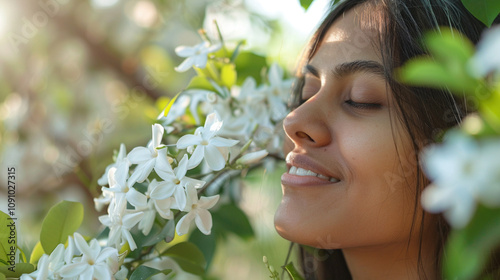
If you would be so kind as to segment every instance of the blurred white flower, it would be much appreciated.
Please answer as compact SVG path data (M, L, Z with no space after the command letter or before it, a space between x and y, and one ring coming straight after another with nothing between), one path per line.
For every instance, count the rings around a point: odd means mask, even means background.
M473 76L479 77L483 77L493 71L500 72L500 57L498 53L500 49L500 27L495 27L487 30L480 41L477 46L477 52L473 57L470 62L470 69Z
M211 170L218 171L225 167L226 159L224 155L219 149L219 148L224 151L224 148L231 147L238 143L238 140L225 139L216 135L221 128L223 123L219 118L215 112L207 116L204 127L198 127L194 134L185 135L180 138L177 143L177 149L184 149L190 146L196 146L189 160L187 168L190 169L196 167L204 158Z
M268 101L269 109L272 113L270 118L274 121L280 121L287 115L288 111L286 106L286 102L290 94L290 89L292 84L292 80L283 80L284 75L283 70L277 63L273 63L270 68L268 74L269 86L262 89L268 94L265 94Z
M116 167L118 173L126 173L123 175L128 175L128 174L130 163L127 158L126 148L123 142L120 146L120 148L116 158L116 161L106 167L105 172L102 176L102 177L98 179L98 183L101 187L108 184L108 173L111 167Z
M52 252L49 256L45 254L38 260L37 270L29 274L23 274L20 278L20 280L43 279L59 279L61 278L59 274L60 270L64 265L64 244L59 244Z
M163 136L164 130L163 126L159 124L154 124L152 127L152 139L147 147L137 147L132 150L128 155L128 160L133 164L137 164L133 173L130 177L129 182L130 186L133 186L137 182L143 182L149 175L155 166L158 155L158 148L165 147L161 142Z
M176 54L181 57L187 57L179 66L175 67L175 71L182 72L186 71L194 66L200 68L205 68L208 60L208 54L218 50L223 46L220 44L210 45L210 43L205 41L192 47L186 46L180 46L175 49Z
M208 197L200 197L198 200L197 192L195 188L191 186L187 186L187 203L186 208L182 210L188 213L183 216L179 221L176 226L176 230L178 235L183 235L187 233L192 222L194 220L196 225L200 231L206 235L210 234L212 226L212 217L210 213L207 209L211 208L216 204L219 199L219 195L212 196Z
M74 233L74 239L76 247L82 252L82 256L74 258L72 263L64 266L60 271L60 275L65 278L68 277L77 277L82 280L88 280L97 279L104 280L113 278L113 274L118 271L118 253L117 249L108 247L102 249L99 245L96 239L91 240L89 245L79 233Z
M482 202L491 206L500 206L500 165L497 160L500 156L500 143L496 141L479 142L459 132L452 132L447 134L444 144L431 146L425 150L422 157L425 171L433 183L422 192L422 205L427 211L435 213L443 212L449 223L456 228L461 228L467 225L475 211L477 202Z
M239 158L236 162L238 164L253 164L258 162L264 158L269 154L267 151L268 150L261 150L259 151L248 153Z

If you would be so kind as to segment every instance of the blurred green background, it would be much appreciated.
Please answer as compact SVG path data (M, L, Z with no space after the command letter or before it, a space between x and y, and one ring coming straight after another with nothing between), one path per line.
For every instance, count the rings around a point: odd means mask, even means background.
M174 52L175 46L196 44L202 41L197 31L204 27L209 37L216 38L214 19L218 22L225 40L229 42L246 39L245 49L267 57L268 62L277 62L292 73L298 57L309 35L321 17L326 1L315 1L306 14L297 0L229 0L223 1L186 0L0 0L0 148L2 169L0 203L2 211L6 211L6 185L7 167L16 167L16 210L19 243L28 255L38 239L41 221L50 207L63 199L83 202L86 215L84 225L79 231L84 234L95 235L100 227L92 200L100 193L96 182L112 159L113 153L124 142L129 152L133 147L145 145L150 137L150 125L158 116L167 100L185 87L194 72L177 73L172 69L182 61ZM273 266L278 267L284 263L289 243L276 234L273 224L273 214L281 198L280 177L283 167L279 167L273 172L265 171L263 176L255 175L241 191L241 205L251 218L256 234L254 239L245 241L230 238L225 246L218 249L209 275L222 279L266 279L268 275L261 256L266 255Z

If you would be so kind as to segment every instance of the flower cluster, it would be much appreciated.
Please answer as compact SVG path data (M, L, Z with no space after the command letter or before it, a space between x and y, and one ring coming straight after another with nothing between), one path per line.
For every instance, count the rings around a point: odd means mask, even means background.
M38 262L38 269L30 274L25 274L21 276L20 280L47 279L98 279L103 280L110 279L114 279L114 274L119 270L119 256L118 251L114 248L109 247L101 248L96 239L91 240L89 244L85 240L79 233L75 233L74 237L68 237L68 245L66 249L63 244L59 244L50 255L44 254Z
M232 199L222 187L224 181L240 179L242 171L257 167L265 163L271 167L275 158L282 158L280 144L280 122L287 113L286 101L289 94L290 80L285 80L283 71L276 63L267 68L267 75L261 77L263 82L259 85L255 76L241 77L238 83L235 59L240 51L241 42L231 53L222 43L213 44L205 41L193 47L178 46L176 53L185 59L175 70L183 72L193 68L197 73L186 89L171 100L152 126L151 140L144 146L135 147L127 153L126 145L122 143L113 163L108 166L98 183L102 188L100 197L94 199L96 210L107 212L98 219L105 228L99 237L106 246L103 250L94 238L88 245L80 234L74 232L74 239L70 233L67 248L62 244L39 259L36 272L22 275L23 279L117 279L121 278L140 279L162 273L167 275L171 270L159 270L143 265L138 269L137 260L144 264L167 260L179 261L174 273L179 273L179 268L197 274L204 269L202 253L188 242L179 248L174 245L161 252L176 234L180 236L188 234L193 224L206 236L212 232L213 218L209 210L215 208L220 199L226 201ZM265 159L272 152L273 158ZM200 264L193 263L196 258ZM118 272L120 265L123 269Z

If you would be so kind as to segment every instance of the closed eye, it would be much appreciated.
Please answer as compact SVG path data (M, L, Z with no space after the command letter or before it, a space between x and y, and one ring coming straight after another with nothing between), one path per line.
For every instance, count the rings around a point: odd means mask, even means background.
M378 103L366 103L356 102L351 99L345 101L346 104L357 109L368 109L372 110L379 109L383 106L382 105Z

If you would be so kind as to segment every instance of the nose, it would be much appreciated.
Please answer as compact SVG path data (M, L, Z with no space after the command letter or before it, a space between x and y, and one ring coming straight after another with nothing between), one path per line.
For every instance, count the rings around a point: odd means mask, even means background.
M287 136L296 146L321 147L330 144L332 137L331 132L328 126L326 118L321 109L321 100L313 100L311 99L306 102L287 115L283 123L284 129Z

